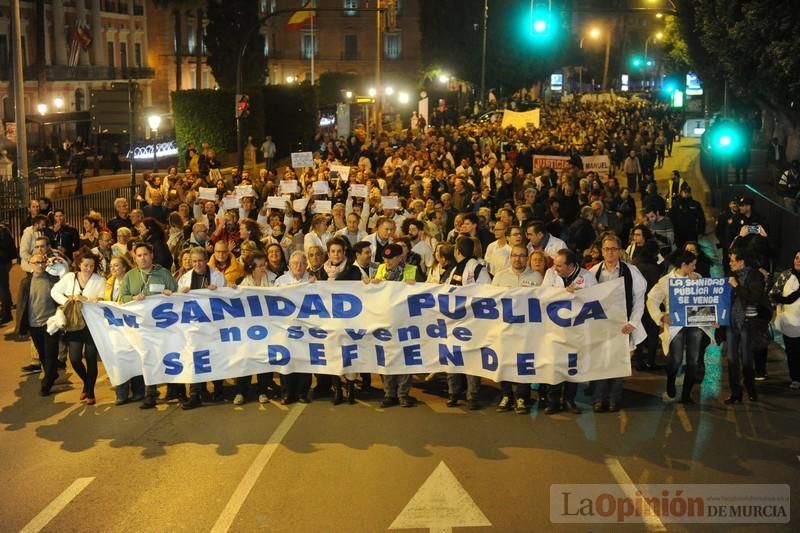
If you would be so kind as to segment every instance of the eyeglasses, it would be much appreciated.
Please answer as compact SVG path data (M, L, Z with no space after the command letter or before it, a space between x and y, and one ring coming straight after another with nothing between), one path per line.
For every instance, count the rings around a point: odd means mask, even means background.
M31 261L30 264L33 265L45 265L46 263L46 261Z

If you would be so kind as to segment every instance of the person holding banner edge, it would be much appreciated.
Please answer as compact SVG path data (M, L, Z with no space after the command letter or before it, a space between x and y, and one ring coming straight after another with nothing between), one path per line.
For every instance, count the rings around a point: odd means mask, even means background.
M648 337L642 323L642 318L644 311L647 282L636 266L620 260L622 253L622 241L615 233L605 233L601 241L603 261L593 267L590 271L595 277L599 284L620 277L624 278L624 285L626 301L626 310L628 321L623 327L621 332L629 337L631 351ZM619 377L594 381L593 408L594 412L615 412L619 411L623 387L623 378Z
M178 288L175 280L168 269L153 263L153 248L149 243L139 242L133 248L134 255L137 267L127 272L123 280L121 288L121 301L125 303L142 300L149 295L158 294L169 296ZM145 389L141 409L150 409L155 407L158 394L156 385L147 385ZM133 379L131 386L137 392L143 385L143 379L140 375ZM134 397L139 395L134 392Z

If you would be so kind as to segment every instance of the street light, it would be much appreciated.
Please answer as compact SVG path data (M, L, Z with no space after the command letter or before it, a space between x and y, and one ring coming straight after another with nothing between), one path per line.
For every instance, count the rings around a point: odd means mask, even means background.
M392 86L389 86L385 87L384 91L387 96L391 96L394 92L394 88Z
M295 77L290 75L286 77L286 82L290 84L295 82Z
M148 117L148 124L150 128L153 132L153 168L154 172L158 172L157 155L157 135L161 120L161 116L153 114Z
M450 76L447 74L443 73L438 76L438 81L442 84L447 84L450 80Z
M406 92L402 91L398 93L398 99L399 103L403 104L407 104L410 100L409 94Z
M351 100L353 96L353 92L349 90L348 89L345 93L345 97L349 100L350 98Z
M37 106L37 110L41 115L45 115L46 114L48 109L47 105L43 103L39 103Z
M377 93L376 89L373 87L372 87L368 89L368 95L371 97L375 97Z
M53 102L57 112L61 112L62 109L64 104L64 100L60 97L56 97Z

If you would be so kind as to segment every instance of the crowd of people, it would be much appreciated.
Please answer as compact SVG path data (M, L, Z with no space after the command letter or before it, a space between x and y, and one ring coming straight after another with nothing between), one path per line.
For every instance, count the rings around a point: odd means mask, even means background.
M796 315L800 290L800 253L791 268L769 284L771 265L766 223L752 210L752 199L733 202L717 221L716 232L733 292L730 327L677 327L670 321L668 287L670 277L710 277L713 262L698 242L706 230L704 210L679 172L673 170L668 189L659 191L654 173L671 156L676 130L668 108L646 102L616 99L601 103L564 102L542 108L540 128L503 129L497 122L410 128L367 141L355 134L348 139L317 138L311 167L222 171L213 149L203 144L186 149L186 169L145 176L134 210L126 198L115 200L116 215L108 220L91 210L77 229L66 224L63 210L53 208L46 199L33 200L20 242L19 261L27 275L18 293L15 336L32 340L37 358L23 370L42 373L41 393L48 396L67 358L83 382L81 401L94 405L99 355L88 329L48 332L47 321L68 300L104 300L125 303L158 294L236 286L263 287L338 281L429 283L459 286L486 283L506 287L561 287L570 292L623 277L628 321L619 333L628 337L634 365L641 371L660 372L659 349L666 358L665 400L677 400L676 381L685 366L680 402L693 404L692 386L702 381L704 351L713 339L726 340L731 391L726 403L758 399L755 381L766 378L766 330L775 305L779 308L793 388L800 388L800 315ZM278 386L271 373L256 375L255 397L264 404L274 397L287 404L327 395L337 404L372 392L372 375L282 375ZM168 385L165 398L189 409L224 398L222 381L207 384ZM538 385L538 400L547 415L564 410L580 413L576 400L578 383ZM482 408L479 377L447 374L447 406L456 406L465 397L469 410ZM623 378L588 383L594 412L616 412L623 406ZM413 407L412 375L383 376L383 407ZM532 403L530 384L501 383L497 410L527 413ZM160 394L139 377L116 388L116 403L141 402L141 408L154 408ZM584 171L581 156L608 155L608 175ZM250 395L252 376L236 378L234 404L246 403ZM537 155L569 156L565 169L538 168ZM3 321L11 320L11 294L1 290ZM18 255L11 238L0 253L4 265ZM419 377L433 386L440 381L432 375Z

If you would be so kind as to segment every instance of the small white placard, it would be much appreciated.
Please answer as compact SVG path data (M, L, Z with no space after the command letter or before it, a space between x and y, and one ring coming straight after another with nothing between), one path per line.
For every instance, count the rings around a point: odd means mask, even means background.
M284 217L283 222L287 229L287 232L293 225L294 217L290 214L287 213Z
M200 187L199 192L198 199L204 200L208 200L217 201L217 188L210 188Z
M347 182L349 178L350 168L349 166L341 165L330 165L330 169L331 173L336 172L341 180Z
M295 199L292 204L292 207L294 211L301 213L305 211L309 201L308 196L303 198Z
M223 198L222 203L223 210L226 211L232 209L238 209L240 206L240 201L237 197L228 197Z
M286 194L294 194L299 193L299 185L297 180L281 180L280 183L279 192L281 195Z
M267 201L267 207L270 208L278 209L282 210L287 208L287 203L285 198L281 196L268 196Z
M327 200L315 200L314 207L315 213L330 213L332 205L331 201Z
M313 166L313 157L312 152L292 152L291 155L291 163L293 168L300 168L309 167Z
M363 184L350 184L349 189L349 196L355 197L368 198L368 190L367 185Z
M256 196L253 189L252 185L240 185L235 187L235 194L238 199L246 197L254 197Z
M381 196L382 207L385 209L393 209L395 210L400 208L398 196Z
M324 180L321 180L312 182L313 194L316 195L330 195L330 187L328 182Z

